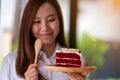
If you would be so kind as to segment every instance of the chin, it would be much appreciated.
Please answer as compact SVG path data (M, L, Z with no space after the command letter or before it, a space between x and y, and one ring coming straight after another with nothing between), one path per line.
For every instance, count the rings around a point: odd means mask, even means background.
M50 40L44 40L42 41L43 45L49 45L54 44L54 41Z

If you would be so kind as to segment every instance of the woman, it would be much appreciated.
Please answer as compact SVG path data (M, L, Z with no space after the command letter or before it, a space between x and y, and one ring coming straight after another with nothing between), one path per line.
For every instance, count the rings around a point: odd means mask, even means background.
M61 48L62 47L67 47L64 36L63 23L62 14L58 3L57 0L29 0L27 4L23 13L20 30L19 38L19 42L18 51L16 52L12 52L5 57L2 68L1 70L3 71L2 74L2 80L39 80L71 80L80 80L81 78L84 79L85 77L85 75L84 74L76 73L68 73L68 76L66 73L58 72L54 72L48 71L44 69L44 65L51 65L55 64L55 52L56 50ZM42 48L39 55L40 57L38 61L38 64L34 64L35 53L34 48L34 43L37 38L41 39L42 41ZM76 77L77 75L77 79Z

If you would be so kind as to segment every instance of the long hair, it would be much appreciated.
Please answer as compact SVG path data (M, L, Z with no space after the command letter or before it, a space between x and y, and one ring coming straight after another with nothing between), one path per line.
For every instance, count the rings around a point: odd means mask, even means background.
M59 20L60 24L60 30L56 39L57 42L62 46L67 47L65 40L64 33L63 18L61 10L59 5L57 1L58 0L29 0L28 3L27 3L25 8L23 14L20 27L19 39L18 48L18 52L16 62L16 71L19 76L24 78L25 77L24 74L26 71L29 65L34 62L35 55L34 44L34 43L36 39L33 37L31 29L32 25L32 23L37 12L37 11L41 5L47 2L48 3L56 10Z

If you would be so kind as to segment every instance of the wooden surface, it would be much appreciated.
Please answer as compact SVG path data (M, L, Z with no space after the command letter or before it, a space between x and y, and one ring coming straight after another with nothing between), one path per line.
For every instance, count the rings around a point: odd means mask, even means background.
M66 72L91 72L95 70L97 68L95 66L81 67L64 67L54 66L50 66L48 65L44 67L46 68L44 69L52 71Z

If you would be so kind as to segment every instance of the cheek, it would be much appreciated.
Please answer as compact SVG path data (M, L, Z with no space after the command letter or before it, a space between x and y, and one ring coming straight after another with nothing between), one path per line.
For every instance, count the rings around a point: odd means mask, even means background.
M36 30L33 25L32 27L32 34L34 34Z
M57 32L56 31L57 34L58 35L60 28L58 25Z
M34 37L36 36L38 29L36 26L32 26L32 33Z
M60 29L59 22L56 22L54 30L55 30L55 35L57 36L59 32Z

